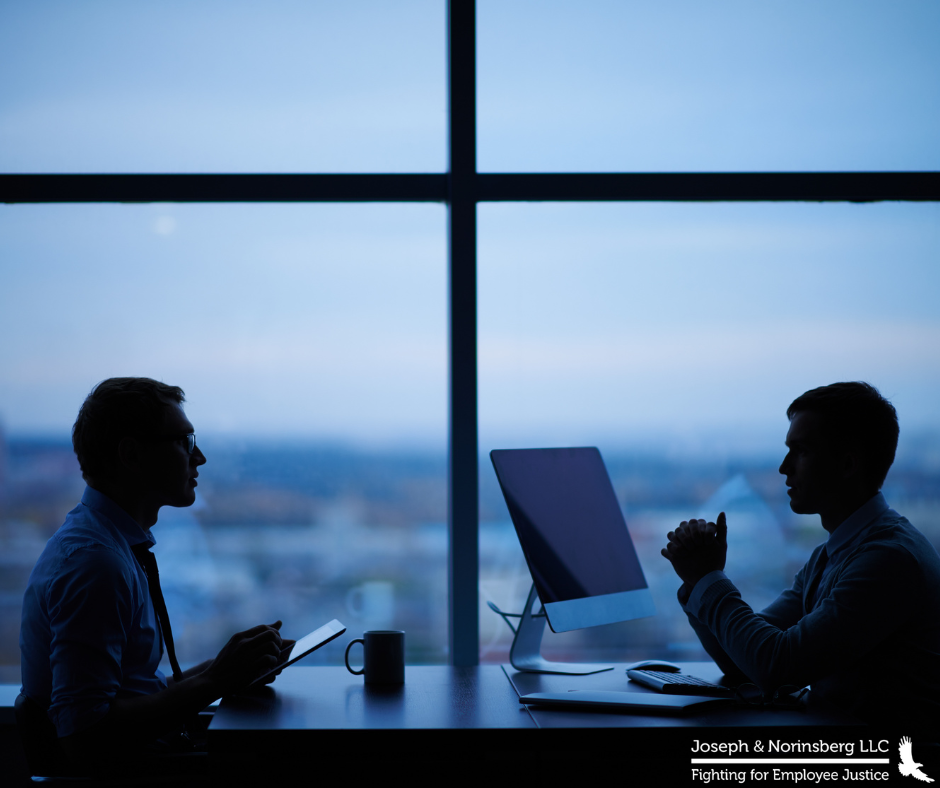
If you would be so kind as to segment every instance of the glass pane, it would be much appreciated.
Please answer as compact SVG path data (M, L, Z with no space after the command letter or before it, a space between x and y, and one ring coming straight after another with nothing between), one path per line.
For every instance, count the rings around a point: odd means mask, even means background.
M207 463L200 471L197 504L190 509L163 509L154 531L163 584L182 663L211 658L234 631L281 617L287 634L301 636L334 617L348 625L350 638L369 628L405 628L411 662L446 662L446 395L447 387L445 210L437 205L204 205L70 205L0 207L0 255L5 283L0 297L0 420L6 449L0 453L0 554L3 558L0 663L19 666L17 636L23 588L43 544L78 500L84 488L70 444L71 424L91 386L109 376L146 375L181 387ZM318 651L307 660L342 663L342 643Z
M784 3L756 3L739 0L703 3L690 0L644 3L525 0L480 0L478 7L478 160L481 171L768 171L935 170L940 168L940 86L940 49L934 44L940 24L940 5L930 0L913 0L901 6L879 0L796 0Z
M805 390L841 380L868 380L897 406L902 428L897 460L884 489L890 503L940 546L940 412L940 308L935 297L940 288L940 204L873 204L499 204L480 207L480 252L481 648L485 660L505 661L511 640L508 628L484 604L490 599L504 610L519 612L532 583L487 455L494 448L596 445L605 459L656 603L657 617L563 635L546 634L542 653L571 661L653 658L695 659L702 653L674 597L680 583L659 551L680 520L729 513L729 575L757 609L774 599L825 536L818 518L792 514L778 468L784 453L787 405Z
M445 6L443 0L401 0L393 4L372 0L326 3L279 0L265 4L211 0L128 3L117 0L91 0L81 4L62 0L44 3L2 3L0 15L0 172L438 172L446 169Z

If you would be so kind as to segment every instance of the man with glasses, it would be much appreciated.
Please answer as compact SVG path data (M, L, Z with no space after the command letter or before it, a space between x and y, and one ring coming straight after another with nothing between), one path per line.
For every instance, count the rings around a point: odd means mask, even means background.
M785 476L791 509L798 514L818 514L829 539L817 548L795 578L793 586L759 614L751 610L724 571L729 527L723 512L713 522L686 520L669 536L663 552L683 582L678 597L705 649L730 678L756 683L769 696L781 686L804 687L869 722L940 729L940 558L931 543L906 519L890 508L880 490L894 458L899 434L896 410L874 387L864 383L838 383L805 392L788 407L787 453L778 471Z
M292 643L279 637L280 621L236 634L216 657L184 672L179 668L152 547L156 543L151 531L162 506L186 507L194 504L198 470L207 460L197 445L194 430L182 408L183 390L148 378L112 378L99 383L86 398L73 428L73 445L87 486L81 501L46 545L30 577L24 600L20 640L24 702L42 710L54 728L53 752L64 754L66 764L92 771L190 747L184 724L222 695L244 688L279 662L281 651ZM165 646L174 674L168 679L159 668Z

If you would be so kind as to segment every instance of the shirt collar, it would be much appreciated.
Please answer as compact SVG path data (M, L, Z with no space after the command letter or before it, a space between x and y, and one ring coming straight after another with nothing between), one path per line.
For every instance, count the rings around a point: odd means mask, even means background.
M82 504L104 516L111 522L127 541L128 545L132 546L143 543L148 543L151 547L157 543L149 529L144 529L126 512L110 498L96 489L86 486L82 499Z
M826 543L826 550L830 561L842 550L849 546L860 533L878 517L886 511L889 507L882 493L878 492L875 496L870 499L847 518L831 533Z

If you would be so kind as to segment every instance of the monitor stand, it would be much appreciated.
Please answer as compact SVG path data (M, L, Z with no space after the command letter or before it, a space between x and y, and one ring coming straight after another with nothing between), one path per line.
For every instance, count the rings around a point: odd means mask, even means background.
M536 613L532 612L539 600L535 585L533 584L524 607L522 614L507 614L497 608L492 602L488 603L491 608L503 617L515 634L510 653L510 662L516 670L523 672L571 675L586 675L612 670L614 666L606 666L594 664L563 663L550 661L543 658L539 652L547 618L544 608L539 603L540 611ZM520 619L518 626L514 628L507 617L516 617Z

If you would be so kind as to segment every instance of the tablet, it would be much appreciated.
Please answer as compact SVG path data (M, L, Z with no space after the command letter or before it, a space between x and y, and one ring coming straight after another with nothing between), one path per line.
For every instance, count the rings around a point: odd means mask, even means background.
M327 643L342 635L347 629L339 620L334 619L328 623L315 630L296 642L289 651L285 650L281 655L281 659L277 665L254 681L252 685L260 683L275 673L298 661Z

